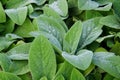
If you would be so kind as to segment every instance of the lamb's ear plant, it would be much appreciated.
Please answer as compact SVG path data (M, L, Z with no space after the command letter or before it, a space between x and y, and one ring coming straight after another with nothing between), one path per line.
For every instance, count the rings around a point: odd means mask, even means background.
M57 80L120 80L120 0L0 0L0 80Z

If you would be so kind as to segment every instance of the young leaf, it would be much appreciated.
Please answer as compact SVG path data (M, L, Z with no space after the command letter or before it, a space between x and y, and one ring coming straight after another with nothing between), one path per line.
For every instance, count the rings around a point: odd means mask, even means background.
M100 5L96 2L91 0L78 0L78 8L81 10L91 10L96 8Z
M112 53L108 52L96 52L93 57L93 63L102 69L107 72L111 75L117 78L120 78L119 74L120 76L120 66L119 62L120 60L120 56L116 56Z
M26 18L27 14L27 7L19 7L21 8L13 9L6 9L5 11L8 16L8 18L9 16L11 20L15 23L19 25L22 25L24 22Z
M7 2L6 7L9 8L16 8L25 6L29 4L34 3L38 5L41 5L45 3L47 1L45 0L13 0L15 1L11 0Z
M26 43L19 45L13 48L7 52L7 55L10 59L15 60L28 60L28 55L30 47L31 44L29 43Z
M1 2L0 3L0 23L2 23L6 21L6 16Z
M70 53L74 54L77 48L79 42L80 36L81 38L82 28L82 23L79 21L75 23L70 29L65 36L63 45L63 49L69 53ZM66 44L67 42L67 46Z
M23 61L25 60L21 61L19 61L15 60L17 61L12 61L12 63L9 67L9 72L10 72L16 75L22 75L27 73L31 70L29 70L28 61Z
M87 45L93 42L102 32L101 27L102 29L102 26L99 22L100 18L94 18L89 20L88 20L84 22L83 23L82 28L83 28L81 36L79 43L79 49L81 49L85 47Z
M19 77L11 73L1 71L0 74L0 79L3 80L14 80L12 79L17 80L21 80Z
M12 61L4 54L0 53L0 65L3 71L7 71L5 72L9 71L9 67L12 63Z
M34 80L38 80L43 76L45 76L49 79L47 80L52 80L52 79L55 75L56 69L56 65L55 54L53 49L50 43L46 38L42 36L38 36L38 38L37 36L31 45L30 49L29 62L30 69L33 79Z
M66 0L59 0L55 1L51 4L48 6L51 8L55 11L62 16L65 16L63 17L67 16L68 11L68 7L67 2Z
M35 32L31 32L30 34L35 37L40 36L38 35L42 35L49 39L49 40L53 46L56 51L61 54L62 52L62 47L60 43L56 38L57 37L55 37L51 34L47 33L43 31L33 31Z
M23 37L31 37L30 34L30 32L34 31L35 29L34 25L33 25L29 19L27 18L24 23L20 26L18 26L16 30L15 29L14 34L16 34Z
M111 28L118 29L120 29L120 24L116 17L113 15L109 15L100 19L100 23Z
M61 24L57 22L56 19L52 18L54 17L50 17L43 15L40 16L34 20L34 24L37 26L38 30L46 32L52 35L58 39L58 41L60 41L62 43L63 38L65 34L65 31L62 25L59 25Z
M83 77L82 73L79 73L81 72L76 69L74 67L71 74L71 76L70 80L85 80L84 75Z
M62 53L62 55L65 59L67 61L74 66L82 70L86 70L90 65L92 60L93 54L91 51L87 50L81 50L76 54L78 55L72 55L65 52Z
M56 77L60 75L63 75L64 78L68 80L70 80L70 77L73 67L72 65L65 61L60 65L60 67L57 72L56 75Z

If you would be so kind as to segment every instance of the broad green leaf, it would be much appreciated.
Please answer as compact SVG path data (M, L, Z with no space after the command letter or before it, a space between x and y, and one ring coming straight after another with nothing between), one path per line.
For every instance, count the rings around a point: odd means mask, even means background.
M30 34L30 32L35 31L35 27L34 26L28 18L27 18L24 23L20 26L18 26L16 30L15 29L14 34L16 34L23 37L31 37Z
M47 80L47 77L43 77L39 80Z
M0 74L0 79L3 80L14 80L12 79L17 80L21 80L19 77L11 73L1 71Z
M28 73L29 71L28 61L12 61L12 63L9 67L9 72L10 72L16 75L22 75Z
M83 28L81 36L79 43L79 49L81 49L85 47L87 45L91 43L99 37L102 32L101 27L102 29L102 26L99 22L100 18L92 18L94 19L87 20L84 22L83 23L82 28Z
M73 69L71 75L71 76L70 80L85 80L85 78L82 74L81 72L80 74L80 71L74 68Z
M10 66L12 62L11 61L5 54L1 53L0 54L0 65L3 71L7 71L5 72L9 71L9 66Z
M59 40L62 44L62 40L65 34L65 30L64 29L54 18L45 16L46 15L41 15L41 16L35 19L34 21L34 25L36 25L38 29L38 30L46 32L50 34L51 34L58 39L58 42Z
M116 42L115 45L114 44L110 51L111 52L115 53L116 55L120 55L120 46L119 48L120 44L119 42Z
M0 3L0 23L2 23L6 21L6 16L1 2Z
M60 65L60 67L57 72L56 75L56 77L60 75L64 75L62 76L66 79L64 80L70 80L70 77L73 67L72 65L65 61Z
M79 42L80 36L81 38L82 28L82 23L79 21L75 23L66 34L64 39L63 48L66 52L74 54L77 48Z
M68 12L68 8L67 1L65 0L59 0L55 1L51 4L48 6L51 8L55 11L60 15L65 17L66 15L67 17Z
M120 56L116 56L112 53L108 52L96 52L93 57L93 63L108 73L113 76L117 78L120 78L119 74L120 76L120 66L119 62L120 60Z
M33 79L34 80L38 80L43 76L45 76L49 79L47 80L51 80L55 75L56 69L56 60L54 51L50 43L46 38L42 36L39 36L36 38L35 39L31 45L30 50L29 61L29 65L30 69Z
M19 25L22 25L24 22L27 16L27 7L19 7L21 8L13 9L6 9L5 11L9 18L15 23Z
M120 29L120 24L116 17L113 15L109 15L100 19L100 23L111 28L118 29Z
M91 0L78 0L78 8L81 10L91 10L96 8L100 5L96 2Z
M67 61L74 66L82 70L86 70L90 65L92 60L93 54L91 51L87 50L81 50L76 54L78 55L72 55L65 52L62 53L62 55L65 59Z
M65 80L63 76L64 75L59 75L54 79L57 80Z
M40 36L38 35L42 35L49 39L49 40L53 46L56 51L61 54L62 52L62 47L60 43L57 39L55 39L57 38L52 35L48 33L41 31L33 31L35 32L31 32L30 34L35 37Z
M38 5L41 5L45 3L47 1L45 0L9 0L6 5L7 8L16 8L25 6L29 4L34 3Z
M28 55L30 47L31 44L29 43L26 43L19 45L11 49L7 52L7 55L10 59L15 60L28 60Z
M1 51L8 48L14 41L15 40L8 40L8 39L4 37L0 37L0 51Z

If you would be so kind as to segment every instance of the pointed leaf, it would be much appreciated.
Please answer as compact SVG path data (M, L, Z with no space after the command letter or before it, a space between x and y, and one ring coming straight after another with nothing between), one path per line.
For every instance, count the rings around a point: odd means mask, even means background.
M79 73L81 72L76 69L74 67L71 74L71 76L70 80L85 80L84 75L83 77L82 73Z
M65 59L67 61L74 66L82 70L86 70L90 65L92 60L93 54L91 51L85 50L81 50L76 54L78 55L72 55L65 52L62 53L62 55Z
M98 38L96 37L99 37L102 32L101 27L102 29L102 26L99 22L100 18L92 18L94 19L87 20L84 22L83 23L82 28L83 28L81 36L79 43L80 50L81 49L85 47L85 46L91 43L96 39Z
M67 33L64 40L63 46L64 50L68 52L69 53L75 54L74 53L76 50L79 42L80 36L81 38L82 28L82 23L79 21L75 23L70 29ZM67 42L67 46L66 44ZM68 48L68 49L67 50L67 48Z
M24 22L26 18L27 14L27 7L19 7L21 8L13 9L6 9L5 11L8 16L8 18L9 16L11 20L15 23L19 25L22 25Z
M1 2L0 3L0 23L2 23L6 21L6 16Z
M50 7L55 11L62 16L67 16L68 12L68 8L67 1L65 0L59 0L55 1L51 4L48 6Z
M31 37L30 34L30 32L34 31L35 29L34 25L33 25L29 19L27 18L24 23L20 26L18 26L16 30L13 32L16 34L23 37Z
M52 80L53 76L54 77L56 70L56 65L55 54L53 49L50 43L46 38L42 36L39 36L36 38L35 39L31 45L30 50L29 62L30 70L32 74L33 79L35 80L39 80L41 77L45 76L49 79L47 80Z
M119 65L120 60L120 56L116 56L112 53L108 52L96 52L93 57L93 63L102 69L107 72L111 75L117 78L120 78L119 74L120 76L120 63Z

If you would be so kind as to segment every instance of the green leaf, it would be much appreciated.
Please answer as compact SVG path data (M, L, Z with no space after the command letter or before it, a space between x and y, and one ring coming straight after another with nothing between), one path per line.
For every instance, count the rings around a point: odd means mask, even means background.
M6 9L5 11L8 16L8 18L9 16L11 20L15 23L19 25L22 25L24 22L26 18L27 14L27 7L19 7L21 8L13 9Z
M49 39L49 40L53 46L56 51L61 54L62 52L62 47L60 43L57 39L55 39L57 38L52 35L48 33L41 31L33 31L35 32L31 32L30 34L35 37L40 36L38 35L42 35Z
M120 4L119 6L120 2L119 0L114 0L113 3L113 10L115 14L118 18L119 20L120 18L120 10L119 12L120 8L119 10Z
M19 77L23 80L32 80L31 76L28 72L27 74L19 75Z
M116 17L113 15L109 15L100 19L100 23L111 28L118 29L120 29L120 24Z
M9 0L6 5L7 8L16 8L25 6L29 4L34 3L38 5L41 5L45 3L47 1L45 0L16 0L12 1L14 0Z
M106 74L103 80L113 80L113 76L112 76L108 74Z
M6 16L1 2L0 3L0 23L2 23L6 21Z
M102 69L107 72L111 75L117 78L120 78L119 74L120 76L120 66L119 62L120 60L120 56L116 56L112 53L108 52L96 52L93 57L93 63Z
M55 1L51 4L48 6L51 8L55 11L60 15L65 17L66 15L67 17L68 12L68 8L67 1L65 0L59 0Z
M12 79L18 80L22 80L20 78L13 74L6 72L1 71L0 74L0 79L3 80L14 80Z
M75 23L66 34L64 39L63 48L66 52L74 54L77 48L79 42L80 36L81 38L82 28L82 23L79 21Z
M96 40L99 44L100 43L106 39L114 37L114 35L108 35L106 36L100 37Z
M35 31L35 27L34 26L28 18L27 18L24 23L20 26L18 26L16 30L15 29L14 34L16 34L23 37L31 37L30 34L30 32Z
M7 55L10 59L15 60L28 60L28 55L30 47L31 44L29 43L26 43L19 45L11 49L7 52Z
M5 29L4 30L3 34L9 33L13 32L15 25L15 23L10 19L8 19L4 24Z
M100 18L95 18L88 20L84 22L83 23L82 29L83 27L83 29L79 43L79 49L81 49L85 47L87 45L91 43L95 40L98 38L96 37L100 37L99 36L102 32L101 27L102 29L102 25L99 23Z
M99 12L97 11L93 11L89 10L84 12L86 13L85 14L86 20L89 19L97 17L101 17L103 15Z
M7 71L5 72L9 71L9 67L12 63L11 60L5 55L6 54L0 53L0 65L3 71Z
M63 76L64 75L59 75L54 79L57 80L65 80Z
M71 76L70 80L85 80L84 75L83 77L82 73L79 73L81 72L76 69L74 67L71 74Z
M65 23L62 19L59 14L49 7L45 7L43 8L44 12L44 16L45 15L49 17L51 17L51 16L55 18L53 19L55 19L64 27L65 31L68 31L68 28Z
M60 75L64 75L62 76L66 79L64 80L70 80L70 77L73 67L72 65L65 61L61 64L60 63L60 68L58 70L56 74L56 77Z
M36 25L38 29L38 30L46 32L50 34L51 34L59 40L57 41L60 41L62 43L63 38L65 34L65 30L64 30L63 26L62 26L56 21L57 20L51 17L48 17L44 15L42 15L40 16L34 20L34 25Z
M91 0L78 0L78 8L81 10L91 10L96 8L100 5L96 2Z
M115 53L116 55L120 55L120 46L119 48L120 44L119 42L116 42L115 45L114 44L110 51L111 52Z
M106 5L107 4L102 4L106 6L96 8L95 10L104 11L109 11L111 9L112 5L112 3L110 2Z
M67 61L74 66L82 70L86 70L90 65L92 60L93 54L91 51L87 50L81 50L76 54L78 55L72 55L65 52L62 53L62 55L65 59Z
M39 80L47 80L47 77L43 77Z
M51 80L55 75L56 69L56 65L55 54L53 49L50 43L46 38L42 36L39 36L36 38L35 39L31 45L30 50L29 62L30 70L32 74L34 80L38 80L43 76L45 76L49 79L47 80Z
M8 48L14 41L15 40L8 40L8 39L4 37L0 37L0 51L1 51Z
M10 72L16 75L22 75L28 73L29 71L28 61L12 61L12 63L9 67L9 72Z

